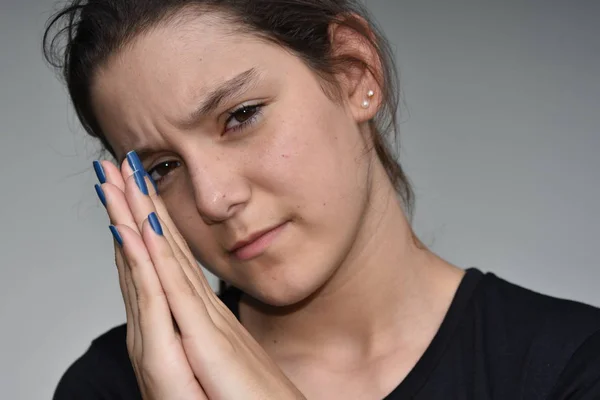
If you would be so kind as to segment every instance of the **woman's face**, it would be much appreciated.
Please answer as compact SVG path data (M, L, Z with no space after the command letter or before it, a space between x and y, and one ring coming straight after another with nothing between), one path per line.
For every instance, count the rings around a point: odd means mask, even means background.
M160 193L174 221L198 260L212 272L263 302L275 305L293 304L315 292L335 273L354 244L367 208L370 153L365 152L365 141L358 124L357 107L330 100L324 93L316 76L300 59L279 47L253 37L227 31L216 16L204 16L160 27L142 35L114 57L97 73L92 90L93 107L102 129L121 161L128 150L137 150L147 170L158 183Z

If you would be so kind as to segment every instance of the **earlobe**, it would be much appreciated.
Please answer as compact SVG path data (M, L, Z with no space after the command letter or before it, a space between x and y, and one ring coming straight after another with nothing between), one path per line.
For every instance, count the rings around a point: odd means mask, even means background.
M372 89L368 89L366 93L362 91L362 95L357 93L354 97L357 97L357 100L351 99L352 103L350 106L354 115L354 117L357 123L361 123L366 122L374 118L377 112L379 105L379 100L380 96L376 96L376 92ZM360 107L357 107L355 104L360 101ZM359 98L362 97L362 100Z
M363 109L368 109L370 106L370 99L374 96L374 92L373 90L369 90L367 93L367 99L363 100L362 104L361 105Z
M338 71L338 81L341 86L341 93L357 123L369 121L375 117L382 99L380 87L382 65L374 43L369 39L370 28L366 22L358 17L357 22L365 29L360 29L341 23L333 24L330 28L330 34L334 59L343 60Z
M377 81L371 72L369 68L365 66L359 79L355 82L355 86L352 92L347 94L350 96L347 99L348 104L356 122L361 123L366 122L375 118L381 104L382 98L382 92Z

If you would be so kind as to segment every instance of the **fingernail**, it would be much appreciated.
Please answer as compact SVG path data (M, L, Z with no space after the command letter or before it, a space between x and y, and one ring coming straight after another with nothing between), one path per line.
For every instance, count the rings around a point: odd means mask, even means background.
M123 246L123 241L121 236L117 229L114 225L110 225L109 228L114 238L121 247Z
M149 213L148 220L150 224L150 225L156 234L163 236L163 231L161 225L155 212Z
M145 172L143 165L136 152L132 150L128 153L127 153L126 157L129 164L129 165L134 172L137 171L143 171Z
M96 184L95 187L96 192L100 200L104 207L106 207L106 200L105 195L102 188L99 184Z
M159 194L157 185L155 181L148 172L146 175L152 184L155 190L156 194Z
M100 162L98 161L93 161L93 167L95 171L97 178L100 183L100 184L104 184L106 181L106 176L103 168Z
M145 195L149 194L147 186L145 180L146 173L142 171L138 170L134 172L133 176L136 183L141 192Z

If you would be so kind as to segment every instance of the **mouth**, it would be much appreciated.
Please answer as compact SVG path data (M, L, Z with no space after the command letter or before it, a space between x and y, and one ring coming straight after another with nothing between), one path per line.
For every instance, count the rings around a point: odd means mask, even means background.
M287 224L287 220L286 222L271 228L254 233L247 238L243 240L236 242L234 246L229 251L230 254L241 261L246 261L259 256L261 254L270 246L283 230Z

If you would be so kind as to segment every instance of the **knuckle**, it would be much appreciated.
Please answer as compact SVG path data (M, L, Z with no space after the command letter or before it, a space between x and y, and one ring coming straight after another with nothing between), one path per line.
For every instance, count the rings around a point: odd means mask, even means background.
M137 300L139 308L143 310L153 309L160 304L166 301L166 295L161 286L151 293L149 290L139 290L138 296ZM140 313L138 317L140 320L141 324L144 317L145 313Z
M139 368L140 374L144 376L145 379L150 379L151 381L156 374L157 374L156 370L155 363L150 363L147 359L143 359L138 368Z
M153 351L145 351L142 355L139 364L140 373L144 376L145 379L151 382L162 377L167 372L165 369L166 362L165 358L169 357L161 357L161 354Z
M178 291L184 296L188 298L188 301L195 301L200 297L198 291L197 293L196 289L187 277L184 276L184 281Z
M132 271L137 270L150 263L151 263L151 260L148 255L142 255L144 256L140 256L132 257L127 262L127 263Z
M168 246L160 246L160 247L157 251L156 255L162 262L173 263L171 262L176 262L177 260L170 247Z

